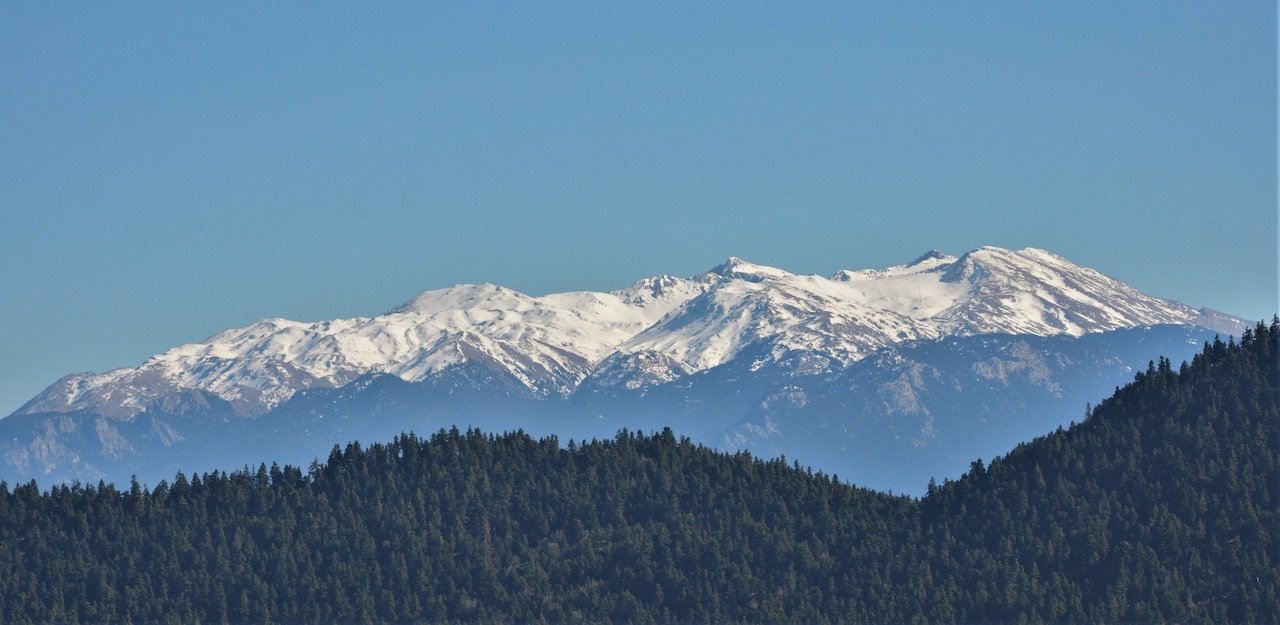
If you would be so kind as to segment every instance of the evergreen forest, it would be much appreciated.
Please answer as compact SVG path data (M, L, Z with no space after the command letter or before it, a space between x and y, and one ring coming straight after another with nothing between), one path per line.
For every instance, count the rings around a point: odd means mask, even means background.
M963 478L936 483L919 499L865 490L790 462L712 451L666 430L584 442L452 430L365 445L353 442L308 467L270 466L173 478L153 486L0 484L0 621L7 623L851 623L1123 622L1246 623L1280 621L1280 564L1277 498L1280 488L1280 318L1226 342L1214 341L1187 364L1159 359L1074 424L1019 446L988 464L976 460Z

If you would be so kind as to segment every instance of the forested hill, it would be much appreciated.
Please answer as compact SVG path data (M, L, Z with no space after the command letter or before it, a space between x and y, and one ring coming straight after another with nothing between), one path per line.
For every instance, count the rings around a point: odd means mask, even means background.
M1215 342L1181 368L1162 360L1101 404L1078 426L1032 441L917 500L862 490L784 462L711 452L667 431L562 447L557 440L452 431L364 447L354 444L305 470L289 467L176 479L153 489L61 486L44 495L34 483L0 487L0 622L32 622L680 622L1277 622L1280 608L1277 542L1280 429L1280 321L1245 332L1239 344Z
M1038 614L1054 620L1125 622L1277 622L1280 618L1280 521L1277 510L1280 487L1280 323L1245 332L1240 345L1216 341L1190 362L1177 367L1162 358L1097 407L1083 423L1023 445L985 467L978 463L959 481L931 489L919 507L928 550L922 560L930 565L945 604L948 593L967 598L953 604L978 610L954 613L963 620L1017 620L1021 614Z

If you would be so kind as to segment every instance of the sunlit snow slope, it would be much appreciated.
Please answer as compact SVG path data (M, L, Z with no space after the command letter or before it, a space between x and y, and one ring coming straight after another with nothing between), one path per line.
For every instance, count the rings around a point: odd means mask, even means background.
M227 401L243 416L262 414L306 388L342 386L367 373L387 373L417 382L466 363L512 375L534 397L569 396L590 375L600 384L657 385L725 363L746 350L768 360L804 352L813 368L847 366L881 348L907 340L991 333L1073 335L1157 324L1207 325L1234 322L1230 317L1143 294L1124 283L1042 250L982 247L957 258L933 251L908 264L878 270L840 271L830 277L798 275L734 258L694 278L653 277L614 293L572 292L534 297L495 285L461 285L424 293L403 306L377 317L313 322L267 319L156 355L136 368L65 376L14 413L63 413L87 410L109 417L125 418L202 392Z

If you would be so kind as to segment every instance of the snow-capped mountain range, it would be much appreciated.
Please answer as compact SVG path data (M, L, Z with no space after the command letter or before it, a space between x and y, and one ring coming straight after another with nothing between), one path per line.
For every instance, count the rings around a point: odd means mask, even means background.
M305 389L341 387L367 374L389 374L411 383L426 380L465 364L512 376L531 397L569 397L590 379L593 388L616 386L629 389L658 386L723 364L746 352L754 356L753 368L788 361L812 374L846 367L883 348L905 341L996 333L1069 336L1162 324L1196 325L1233 332L1240 319L1143 294L1127 284L1043 250L983 247L956 257L932 251L907 264L877 270L839 271L830 277L799 275L733 258L707 272L687 278L658 275L614 292L567 292L535 297L490 284L457 286L425 292L404 305L379 316L316 322L267 319L153 356L138 367L66 376L25 404L14 415L83 412L124 420L192 396L225 399L241 417L263 415Z

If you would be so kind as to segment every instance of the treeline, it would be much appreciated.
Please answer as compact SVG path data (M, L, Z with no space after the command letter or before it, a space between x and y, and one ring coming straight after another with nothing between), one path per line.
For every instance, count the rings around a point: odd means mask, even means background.
M154 487L58 486L43 494L35 483L0 487L0 622L304 623L333 622L707 623L712 622L1276 622L1280 611L1277 541L1280 429L1280 319L1247 331L1238 343L1217 341L1179 368L1162 359L1093 410L1083 423L1033 441L915 500L859 489L791 464L711 451L665 431L650 435L623 431L611 440L563 446L553 438L443 431L425 439L406 434L388 444L348 445L308 468L276 467L184 477Z

